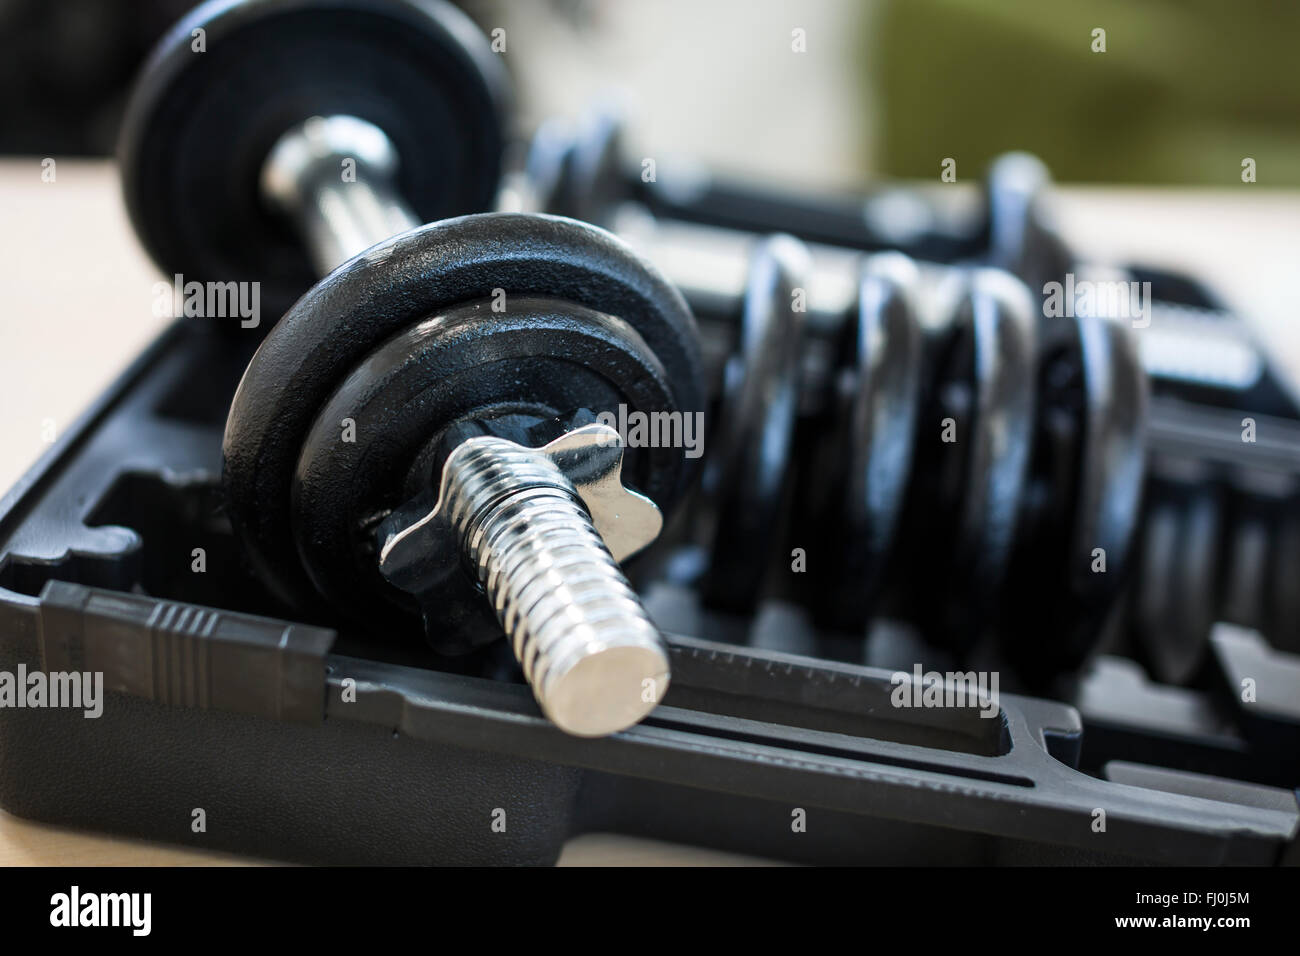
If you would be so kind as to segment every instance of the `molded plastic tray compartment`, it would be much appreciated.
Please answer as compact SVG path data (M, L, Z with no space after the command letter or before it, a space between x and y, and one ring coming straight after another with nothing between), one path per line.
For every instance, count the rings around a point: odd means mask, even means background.
M625 733L594 741L567 737L542 718L528 690L494 651L454 665L391 635L334 632L326 615L288 622L240 563L219 498L221 415L249 349L182 321L162 337L0 505L0 669L95 665L109 686L102 718L67 709L0 709L0 806L33 818L282 859L381 863L546 863L577 832L611 829L820 862L916 862L1129 861L1274 863L1292 850L1297 815L1268 790L1223 791L1176 772L1158 788L1120 784L1076 771L1082 731L1078 713L1064 705L1006 694L992 719L972 709L895 709L891 672L729 646L694 635L673 635L674 687L649 720ZM208 820L205 833L191 832L192 810L202 807ZM207 570L191 571L192 550L205 548ZM790 826L797 809L809 815L806 833ZM1108 811L1104 833L1092 826L1098 807Z

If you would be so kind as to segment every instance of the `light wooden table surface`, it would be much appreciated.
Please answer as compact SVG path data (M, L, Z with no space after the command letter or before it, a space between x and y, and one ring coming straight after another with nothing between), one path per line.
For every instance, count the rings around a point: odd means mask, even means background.
M119 197L114 166L107 162L58 160L55 182L42 183L40 158L0 160L0 398L0 489L8 489L45 448L50 433L61 431L170 320L152 316L153 286L161 277L134 240ZM1272 192L1257 184L1214 191L1072 188L1059 190L1056 208L1072 246L1090 259L1135 260L1178 267L1202 276L1260 325L1276 353L1300 370L1300 194ZM172 865L244 863L243 859L145 842L119 839L31 823L0 812L0 865ZM743 864L761 861L693 848L612 836L585 836L567 845L560 863L606 865Z

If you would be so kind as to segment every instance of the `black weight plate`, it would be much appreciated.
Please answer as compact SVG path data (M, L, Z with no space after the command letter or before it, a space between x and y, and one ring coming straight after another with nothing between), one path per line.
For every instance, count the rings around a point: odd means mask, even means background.
M823 518L830 532L838 535L840 585L831 599L834 624L843 629L862 629L873 608L894 542L912 469L912 457L920 398L922 339L914 295L920 278L911 260L899 254L883 253L866 259L860 276L853 350L853 391L845 414L841 494L834 511Z
M378 598L394 599L405 609L410 604L379 576L373 552L373 517L405 503L407 466L430 440L455 421L493 410L525 411L541 419L560 417L577 408L616 413L620 404L645 413L676 411L662 367L641 338L624 321L555 299L514 297L505 313L492 312L490 300L459 305L403 330L371 352L341 384L321 410L303 444L292 487L293 527L299 558L316 588L348 616L374 622L381 618ZM681 450L666 448L629 448L624 463L624 481L660 501L670 495L680 467ZM352 421L355 441L340 441L344 419Z
M1013 152L998 157L989 168L985 183L985 197L987 209L987 259L990 265L1009 271L1023 279L1037 295L1048 281L1062 281L1071 268L1072 258L1066 246L1046 217L1044 209L1044 196L1051 183L1050 173L1041 160L1029 153Z
M915 468L920 480L909 496L907 523L918 539L910 542L911 561L924 563L910 570L913 611L933 639L961 652L969 648L984 630L1003 581L1015 535L1020 499L1025 487L1034 422L1036 334L1032 300L1024 286L1007 272L976 268L969 276L938 359L933 397L919 423ZM955 442L942 442L942 419L950 416L956 423Z
M290 486L299 454L310 426L337 386L374 347L403 328L458 304L489 298L499 288L508 296L552 296L623 319L642 337L663 366L677 407L685 414L704 410L703 383L695 323L681 295L653 268L612 235L598 228L559 217L488 213L430 224L382 243L345 264L303 296L267 336L247 370L232 403L224 438L224 476L232 521L255 571L284 599L293 601L311 593L296 556L289 520ZM667 500L656 502L667 512L689 482L692 462L683 458L678 478Z
M568 179L575 147L575 134L570 124L557 117L541 122L530 141L525 162L525 174L530 194L531 207L539 211L563 215L565 203L564 192L568 187Z
M1003 605L1001 633L1023 677L1042 687L1057 675L1077 668L1098 641L1125 584L1137 522L1145 469L1143 440L1147 385L1131 336L1114 323L1093 317L1076 317L1069 321L1074 335L1056 342L1042 361L1039 386L1040 410L1034 445L1031 486L1007 588L1016 597Z
M1133 632L1155 679L1163 683L1182 684L1193 677L1205 658L1216 613L1219 541L1222 530L1222 510L1214 488L1207 486L1181 488L1151 509L1146 519L1134 601Z
M1069 631L1062 631L1060 645L1067 667L1079 663L1095 641L1101 624L1122 588L1127 574L1130 548L1138 520L1145 469L1144 441L1148 384L1132 336L1115 323L1096 318L1078 317L1085 390L1085 423L1069 553L1066 557L1066 599L1060 608ZM1094 549L1105 551L1106 573L1093 572Z
M608 106L600 106L589 111L577 125L558 120L550 120L540 125L529 145L526 168L536 201L542 211L603 225L612 208L632 191L623 167L622 120L618 111Z
M795 507L809 516L800 535L814 534L808 552L822 555L823 571L807 584L803 597L821 626L861 634L873 612L885 569L891 566L912 470L921 395L923 341L914 298L920 275L911 259L895 253L883 253L864 259L859 276L857 303L837 346L834 361L839 370L829 411L820 421L804 420L805 429L818 432L810 463L802 477Z
M727 364L725 395L703 483L716 511L709 569L702 584L705 598L711 605L739 612L753 610L771 552L787 481L799 397L804 313L795 309L795 289L806 289L811 260L803 244L791 237L777 235L762 241L753 254L743 302L738 351Z
M118 152L127 207L140 240L166 274L183 274L187 281L259 281L264 330L318 278L300 238L261 202L259 172L272 145L286 130L315 115L347 114L372 122L387 133L401 158L397 188L426 222L490 208L498 188L505 92L504 69L477 28L457 8L437 0L226 0L200 6L170 31L150 57L135 88L123 124ZM205 52L192 50L192 30L205 30Z
M555 212L592 222L603 222L611 210L629 191L623 166L622 121L617 111L608 107L592 109L583 119L566 163L563 184L557 197L564 204Z
M972 410L973 424L968 441L965 481L951 562L967 596L969 608L986 609L998 593L1014 538L1016 518L1027 471L1035 409L1035 327L1031 300L1023 286L1004 273L981 269L973 274L967 307L973 343L974 404Z

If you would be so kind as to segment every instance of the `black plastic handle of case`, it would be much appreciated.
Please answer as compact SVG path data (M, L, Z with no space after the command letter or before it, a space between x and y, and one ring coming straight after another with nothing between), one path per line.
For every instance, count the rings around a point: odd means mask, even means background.
M103 672L105 690L124 692L170 706L222 710L303 723L321 723L325 709L325 659L337 635L330 629L50 580L40 595L39 634L42 665L46 672Z

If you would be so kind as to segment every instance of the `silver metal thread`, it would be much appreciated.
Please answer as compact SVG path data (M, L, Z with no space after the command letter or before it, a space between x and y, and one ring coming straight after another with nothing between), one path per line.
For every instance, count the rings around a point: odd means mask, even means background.
M484 590L545 715L565 731L580 736L603 736L632 726L652 710L668 687L669 665L665 644L598 532L571 481L549 457L507 441L480 439L448 462L445 489L448 517L457 533L470 569Z

